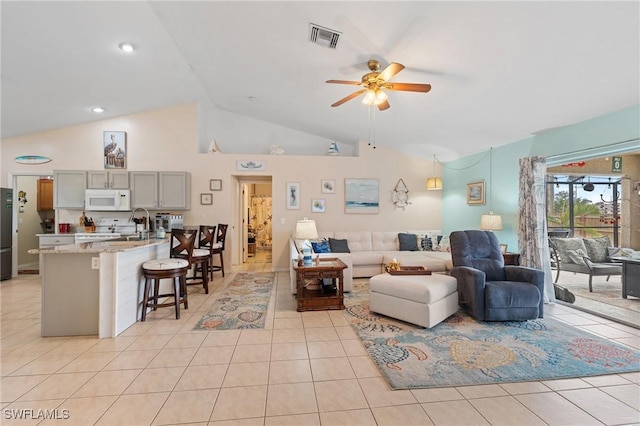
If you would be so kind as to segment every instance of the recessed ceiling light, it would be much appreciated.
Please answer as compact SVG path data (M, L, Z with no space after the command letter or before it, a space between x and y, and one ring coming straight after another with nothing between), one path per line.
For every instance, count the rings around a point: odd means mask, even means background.
M91 108L91 111L95 113L101 113L105 111L105 108L98 106L96 106Z
M123 51L127 53L132 53L134 50L134 45L131 43L127 42L123 42L119 44L119 48Z

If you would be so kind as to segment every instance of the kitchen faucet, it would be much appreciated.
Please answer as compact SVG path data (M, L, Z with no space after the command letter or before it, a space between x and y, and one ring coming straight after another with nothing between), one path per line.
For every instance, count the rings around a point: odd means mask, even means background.
M147 238L150 238L150 214L148 210L146 208L142 207L136 207L133 211L129 219L129 222L133 221L135 214L137 210L143 210L146 212L147 218L145 226L147 234ZM141 236L141 239L145 239L144 236L144 231Z

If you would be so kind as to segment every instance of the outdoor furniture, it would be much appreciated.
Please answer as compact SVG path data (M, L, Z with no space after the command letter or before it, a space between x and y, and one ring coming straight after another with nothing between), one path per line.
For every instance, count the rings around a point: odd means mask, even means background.
M478 320L489 321L516 321L543 318L544 271L521 266L505 266L497 237L492 231L468 230L451 232L450 238L453 267L450 274L458 280L459 304Z

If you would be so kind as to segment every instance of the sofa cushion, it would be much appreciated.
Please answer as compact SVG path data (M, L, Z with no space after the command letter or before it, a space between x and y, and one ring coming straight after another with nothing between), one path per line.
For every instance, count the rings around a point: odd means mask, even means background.
M399 249L401 251L417 251L419 250L417 242L417 238L416 234L402 233L398 233Z
M373 250L371 240L371 231L351 231L349 232L335 232L333 237L339 239L346 239L348 242L349 248L351 252L360 251L369 251Z
M330 249L332 253L350 253L348 243L346 239L341 239L329 238L329 243Z
M381 251L398 251L399 247L398 238L398 232L371 232L372 250Z
M383 265L383 256L381 253L372 251L355 251L351 252L352 260L354 265Z
M612 246L610 240L608 236L604 236L597 238L584 238L583 241L585 245L588 256L592 262L599 263L609 262L608 257L607 248Z
M580 263L574 262L571 258L568 253L569 250L573 250L575 252L572 254L576 254L576 250L580 250L585 253L587 253L586 247L582 238L576 237L571 238L567 238L551 237L550 239L557 249L561 260L563 263L584 264L581 258Z

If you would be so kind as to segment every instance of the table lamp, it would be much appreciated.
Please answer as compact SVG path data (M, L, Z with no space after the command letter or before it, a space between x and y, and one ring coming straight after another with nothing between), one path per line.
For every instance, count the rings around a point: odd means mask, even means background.
M310 220L305 217L304 219L297 222L296 227L294 238L297 240L304 240L302 243L303 260L303 264L307 266L312 265L311 248L312 250L311 244L309 240L318 238L317 228L316 227L315 220Z

